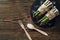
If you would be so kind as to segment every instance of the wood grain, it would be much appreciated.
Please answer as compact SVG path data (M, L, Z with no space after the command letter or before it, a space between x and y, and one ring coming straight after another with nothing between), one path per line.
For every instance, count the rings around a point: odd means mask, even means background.
M32 3L36 0L4 0L6 1L2 0L4 1L1 0L0 3L0 40L28 40L28 39L23 30L19 25L17 22L18 21L17 20L21 19L25 25L26 30L29 32L33 40L60 40L60 25L59 27L60 23L57 25L51 28L47 29L42 28L37 26L32 22L30 15L30 10ZM33 26L35 26L40 29L47 32L49 35L48 37L45 36L33 30L34 31L27 29L26 24L29 23L29 22L33 24L35 25ZM16 21L16 22L11 22L11 20ZM1 3L1 1L2 1L2 2ZM6 21L6 22L5 23L5 21Z

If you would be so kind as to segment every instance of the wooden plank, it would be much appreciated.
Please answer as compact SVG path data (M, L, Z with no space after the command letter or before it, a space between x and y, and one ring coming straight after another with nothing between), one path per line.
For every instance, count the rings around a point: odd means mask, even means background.
M33 40L60 40L60 27L59 27L60 24L58 24L58 26L55 26L49 29L45 29L37 26L33 23L30 16L30 10L32 3L36 0L6 0L8 1L4 1L4 2L0 4L1 5L3 6L0 6L0 40L28 40L28 39L25 34L22 28L18 25L17 21L18 19L22 19L22 21L25 21L23 22L27 30L30 34ZM35 26L40 29L45 31L50 35L47 37L45 36L33 30L34 31L27 29L26 25L27 23L31 23L35 25L33 26ZM16 23L15 22L11 22L12 19L14 21L15 19ZM5 21L7 22L4 22Z

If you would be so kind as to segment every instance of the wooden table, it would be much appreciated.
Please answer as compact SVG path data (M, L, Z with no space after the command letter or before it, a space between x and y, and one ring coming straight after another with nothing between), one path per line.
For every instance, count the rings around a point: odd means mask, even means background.
M17 21L18 20L20 19L24 21L23 22L27 31L28 31L31 36L33 40L60 40L60 23L57 25L51 28L47 29L42 28L37 26L32 22L30 15L30 10L32 3L36 0L4 0L6 1L2 0L4 1L1 0L0 3L0 40L28 40L28 39L23 30L19 25ZM35 26L40 29L45 31L50 35L47 37L45 36L33 30L34 31L27 29L26 25L27 23L31 23L35 25L33 26ZM59 20L60 20L60 19L59 18Z

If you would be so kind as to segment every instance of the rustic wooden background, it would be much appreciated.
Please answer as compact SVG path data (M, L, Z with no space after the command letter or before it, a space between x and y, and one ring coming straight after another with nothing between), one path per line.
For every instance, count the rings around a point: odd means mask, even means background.
M28 39L23 30L19 25L17 21L18 20L20 19L24 21L23 22L25 25L26 29L29 33L31 36L33 40L60 40L60 23L57 25L51 28L47 29L41 28L37 26L33 23L29 14L30 14L30 10L32 3L36 0L0 0L0 40L28 40ZM26 24L28 23L32 23L33 24L38 28L47 32L49 35L48 37L41 34L35 31L34 31L27 29Z

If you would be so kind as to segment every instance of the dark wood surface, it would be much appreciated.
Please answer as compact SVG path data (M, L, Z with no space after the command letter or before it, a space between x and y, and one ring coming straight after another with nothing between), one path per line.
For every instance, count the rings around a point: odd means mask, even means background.
M32 3L36 0L0 0L0 40L28 40L28 39L23 30L19 25L17 21L20 19L22 20L24 25L25 25L26 30L28 31L31 36L33 40L60 40L60 23L57 25L53 27L48 29L46 27L46 29L36 26L32 21L30 15L30 10ZM42 30L46 31L49 35L48 37L41 34L33 30L34 31L27 29L26 25L27 23L31 23L35 25L34 26Z

